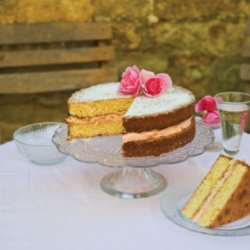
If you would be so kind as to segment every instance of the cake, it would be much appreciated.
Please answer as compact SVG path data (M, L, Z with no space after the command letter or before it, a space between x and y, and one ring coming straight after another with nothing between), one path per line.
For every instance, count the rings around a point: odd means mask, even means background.
M69 116L66 120L68 124L68 131L69 139L82 138L87 138L97 136L104 136L118 134L123 134L122 139L122 154L126 157L157 156L166 152L170 152L191 142L195 135L194 104L195 99L192 93L186 89L173 85L169 86L168 91L163 91L159 94L160 88L155 92L148 90L147 95L141 94L141 86L132 89L137 93L133 95L130 88L130 95L123 93L120 89L120 83L106 83L96 85L76 92L69 98L68 103ZM155 87L157 82L161 83L159 79L168 79L162 74L159 76L152 77L149 79L156 79L152 86ZM157 93L157 96L148 96Z
M204 227L217 227L239 219L249 214L250 214L250 187L249 183L250 177L250 167L244 162L238 160L234 160L228 157L220 155L207 175L192 195L182 210L183 215L198 224Z

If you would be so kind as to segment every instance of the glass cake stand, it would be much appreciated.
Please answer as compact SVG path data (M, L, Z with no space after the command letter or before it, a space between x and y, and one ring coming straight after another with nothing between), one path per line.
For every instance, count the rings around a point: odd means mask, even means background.
M102 136L85 139L76 139L71 141L67 140L67 125L65 124L58 128L53 137L53 142L61 153L69 155L82 162L95 163L114 168L113 172L103 178L101 182L101 187L106 193L123 198L138 198L150 196L158 193L165 189L166 185L166 181L164 177L151 169L151 167L161 164L172 164L184 161L189 157L198 155L203 153L208 145L213 142L214 138L213 130L201 122L196 121L196 133L193 141L183 147L171 152L163 154L157 157L132 157L126 158L122 157L121 153L122 135L106 136Z

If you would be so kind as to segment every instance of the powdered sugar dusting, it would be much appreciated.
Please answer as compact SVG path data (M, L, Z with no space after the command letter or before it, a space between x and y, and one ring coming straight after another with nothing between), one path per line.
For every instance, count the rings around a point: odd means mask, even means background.
M69 102L90 102L95 101L112 99L123 98L128 98L131 96L129 95L123 95L119 93L118 92L118 83L107 83L103 84L99 84L76 92L70 97Z
M136 97L136 98L124 117L137 116L142 116L156 114L164 112L166 113L185 106L194 102L196 100L195 99L192 93L184 88L173 86L169 91L156 98L151 98L144 96L140 96Z
M134 100L131 106L124 117L137 116L142 116L156 114L164 112L166 113L185 106L194 102L195 98L191 92L183 88L175 86L172 86L170 90L157 97L137 96ZM131 98L131 95L123 95L118 92L118 83L107 83L103 84L99 84L76 92L70 97L69 102L75 102L73 103L82 102L89 102L105 100L121 98Z

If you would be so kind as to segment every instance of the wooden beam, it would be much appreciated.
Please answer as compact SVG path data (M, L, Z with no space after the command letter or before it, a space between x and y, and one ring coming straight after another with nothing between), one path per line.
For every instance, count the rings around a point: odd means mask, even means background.
M0 25L0 45L28 44L35 43L61 42L74 41L79 41L102 40L111 39L112 36L111 27L108 23L83 23L77 22L69 23L65 23L48 23L26 24L20 24Z
M63 64L74 63L96 62L113 60L115 58L115 54L113 46L103 46L101 47L80 48L64 49L35 50L13 51L4 51L0 52L0 67L17 67L43 65Z
M44 72L12 74L4 74L0 75L0 93L8 94L21 93L32 93L47 92L67 90L77 89L87 87L94 84L105 82L115 81L117 80L116 69L112 67L108 69L101 69L103 68L95 69L72 70L62 71Z

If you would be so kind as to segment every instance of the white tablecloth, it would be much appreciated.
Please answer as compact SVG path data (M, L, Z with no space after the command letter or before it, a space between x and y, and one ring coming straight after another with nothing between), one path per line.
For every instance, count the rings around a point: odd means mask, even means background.
M114 250L150 250L155 249L159 250L182 249L228 249L250 249L250 236L232 237L210 236L189 231L174 224L165 217L160 209L160 201L165 192L148 198L129 200L124 200L108 195L102 191L99 184L102 177L113 170L98 165L81 163L69 157L61 164L50 166L43 166L35 165L19 154L13 141L0 146L0 250L97 250L101 249ZM207 152L202 155L188 159L184 162L173 165L162 165L154 168L166 177L169 186L179 183L187 183L193 179L201 179L206 173L211 165L221 152ZM242 143L242 148L238 158L250 163L250 135L245 134ZM215 130L216 137L220 142L220 130Z

